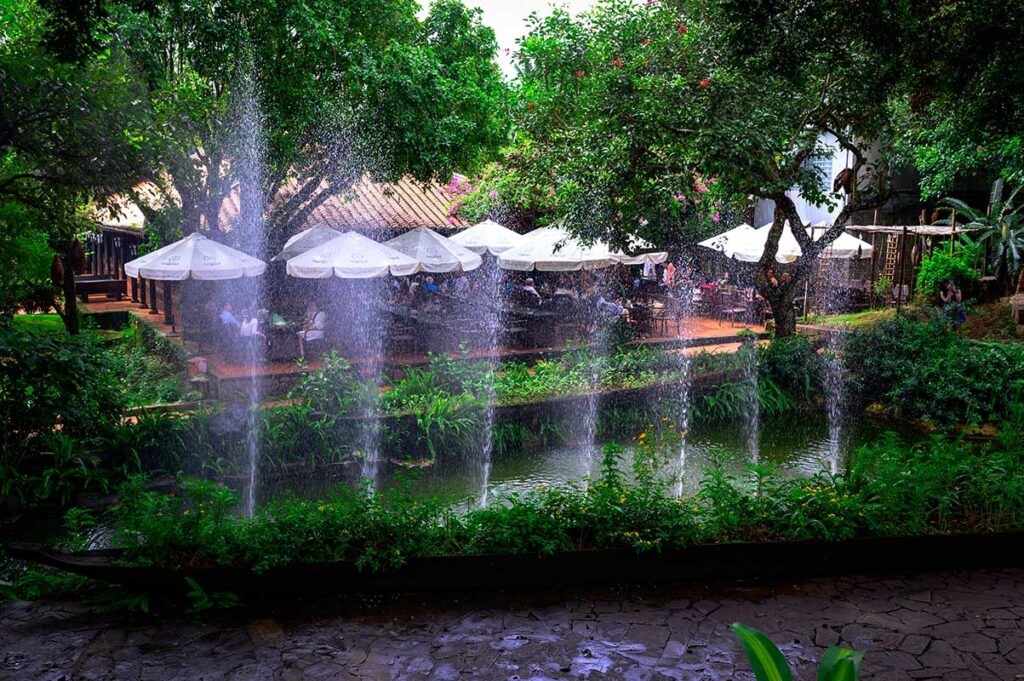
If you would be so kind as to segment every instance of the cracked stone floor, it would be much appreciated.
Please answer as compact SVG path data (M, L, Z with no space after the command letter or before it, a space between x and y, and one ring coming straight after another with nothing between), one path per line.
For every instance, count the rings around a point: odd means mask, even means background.
M0 606L0 679L154 679L504 679L753 679L727 624L738 620L764 630L782 649L799 679L811 679L825 646L837 642L866 651L862 678L883 680L940 679L947 681L1024 679L1024 568L965 572L807 580L796 583L630 586L521 593L364 597L343 602L298 602L203 616L133 616L97 614L78 602L19 602Z

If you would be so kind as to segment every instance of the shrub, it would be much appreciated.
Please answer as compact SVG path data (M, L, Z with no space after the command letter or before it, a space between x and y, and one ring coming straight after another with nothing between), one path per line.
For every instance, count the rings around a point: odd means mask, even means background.
M847 344L846 360L851 369L848 375L850 394L862 401L880 401L891 411L913 419L925 419L938 424L971 423L1003 420L1011 414L1012 405L1024 402L1024 346L1017 344L983 343L959 338L951 329L947 320L934 312L926 311L923 318L915 314L905 314L881 322L871 328L852 333Z
M772 466L751 466L743 477L729 472L721 456L714 457L697 496L674 498L668 491L673 481L662 473L661 464L677 454L678 439L669 420L637 437L632 471L623 471L621 446L607 445L598 479L537 488L479 509L459 511L457 502L415 498L405 486L375 493L367 487L339 487L333 496L319 502L291 499L272 502L250 518L234 516L238 495L212 484L185 481L178 497L143 490L142 480L133 480L123 491L124 501L112 515L118 543L128 550L127 562L138 565L234 564L260 571L289 563L349 560L368 570L396 568L412 558L446 555L503 554L548 554L564 550L615 549L654 551L684 548L699 542L787 540L841 540L855 537L1016 530L1024 528L1024 463L1019 450L976 446L941 436L908 448L891 435L857 452L851 473L835 475L825 471L810 477L786 480Z
M65 436L88 440L109 432L116 425L128 403L124 384L111 357L94 335L32 334L8 328L0 329L0 423L5 424L0 436L0 451L12 456L16 449L29 451L33 440L58 428Z
M922 259L917 278L917 294L932 299L937 299L940 291L940 283L945 280L952 280L961 288L977 280L978 273L974 265L977 259L977 248L962 242L955 252L952 249L952 242L948 242L930 254L926 254Z

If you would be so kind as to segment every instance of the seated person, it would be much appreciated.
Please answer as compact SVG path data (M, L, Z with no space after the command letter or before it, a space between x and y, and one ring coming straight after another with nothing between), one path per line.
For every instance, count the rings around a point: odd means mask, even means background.
M602 293L597 300L597 307L598 311L604 313L625 318L628 318L628 310L613 300L606 298Z
M301 330L297 332L299 339L299 343L300 357L305 358L305 343L323 338L326 326L327 316L325 312L318 310L315 301L309 300L303 320Z
M254 337L265 338L264 334L259 331L259 322L257 315L253 314L249 311L243 311L242 315L243 321L238 330L240 336L244 338L250 338Z
M465 296L469 294L470 290L470 284L469 279L465 274L461 274L454 280L453 289L456 295Z
M579 301L579 295L572 289L567 277L563 275L559 279L554 291L554 297L564 296L568 297L575 301Z
M532 298L538 305L541 301L541 296L535 286L534 280L531 278L527 278L519 289L526 294L528 298Z
M427 275L422 288L431 294L438 294L439 290L437 286L434 281L433 277Z
M222 310L219 314L219 318L222 326L222 330L230 330L234 332L240 332L241 328L241 324L233 313L233 308L232 304L228 302L223 305Z

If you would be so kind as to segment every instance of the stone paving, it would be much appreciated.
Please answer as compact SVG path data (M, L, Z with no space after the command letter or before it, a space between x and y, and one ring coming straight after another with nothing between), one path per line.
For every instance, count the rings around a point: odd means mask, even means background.
M0 679L153 679L440 679L753 679L727 624L738 620L764 630L782 649L800 679L811 679L824 647L837 642L866 651L862 678L890 681L937 679L948 681L1024 679L1024 568L908 576L867 576L768 584L672 585L511 594L365 597L353 602L252 606L245 612L197 616L131 616L95 613L77 602L11 603L0 607Z

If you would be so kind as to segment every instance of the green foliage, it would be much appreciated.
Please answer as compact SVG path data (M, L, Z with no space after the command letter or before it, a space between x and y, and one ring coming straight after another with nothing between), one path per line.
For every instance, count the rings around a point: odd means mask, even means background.
M921 192L925 198L941 196L952 188L956 180L968 177L1014 177L1024 170L1021 129L1024 122L1024 71L1019 58L1019 47L1024 37L1024 21L1012 1L984 0L964 3L951 0L911 5L912 15L906 25L914 31L913 39L907 42L907 63L915 66L903 69L901 95L894 103L898 160L914 163L922 173Z
M208 592L194 579L190 577L184 578L190 589L186 595L190 602L189 611L193 613L200 613L214 609L225 609L237 606L239 602L238 596L231 592Z
M791 681L792 675L787 663L781 652L768 637L758 630L735 622L730 627L740 642L747 656L757 681ZM860 665L864 653L833 645L827 649L821 661L817 677L818 681L855 681L859 679Z
M0 449L6 456L13 456L40 436L51 433L59 425L62 435L87 440L108 432L118 421L127 401L116 370L97 338L91 335L72 337L61 334L32 334L13 329L0 328L0 355L5 359L0 364L0 422L6 425L0 435Z
M353 561L365 570L397 568L412 559L429 556L495 554L547 554L566 550L617 549L656 551L682 548L701 542L788 540L845 540L853 537L1019 530L1024 522L1024 466L1020 450L996 445L985 446L939 437L908 448L891 435L857 451L850 474L821 473L807 478L784 479L772 466L751 466L742 477L729 472L722 454L714 455L696 496L676 498L669 493L673 481L663 473L663 465L677 456L680 433L667 418L644 430L635 440L632 471L623 470L624 449L615 443L605 446L600 476L512 495L483 508L464 509L456 501L416 498L406 486L374 493L367 487L339 487L332 496L317 502L289 498L272 502L248 519L235 514L239 495L215 485L185 480L178 496L143 491L142 480L134 480L123 489L123 503L110 512L117 544L128 549L126 560L133 565L243 565L258 572L295 562Z
M868 532L891 536L934 532L1001 531L1018 525L1024 516L1024 499L1020 496L1024 479L1024 462L1021 449L996 446L977 448L938 435L908 448L890 434L873 444L862 447L855 454L853 468L849 475L850 486L861 490L858 503ZM1015 429L1008 423L1007 430Z
M758 347L758 371L761 380L767 379L795 401L806 401L821 391L824 380L824 366L822 358L815 350L807 336L794 336L787 338L776 338L770 343Z
M881 402L890 411L911 419L924 419L940 425L965 424L1002 420L1010 416L1014 405L1024 402L1024 378L1020 371L1024 357L1024 345L978 342L959 338L951 329L947 320L933 311L924 311L924 318L907 313L882 322L873 327L852 333L847 342L846 361L852 369L848 374L850 395L861 401Z
M977 259L977 248L965 243L954 251L951 243L947 242L930 254L926 254L922 259L917 278L917 293L933 300L938 300L941 283L946 280L953 281L959 288L972 283L978 279L979 273L974 266Z

